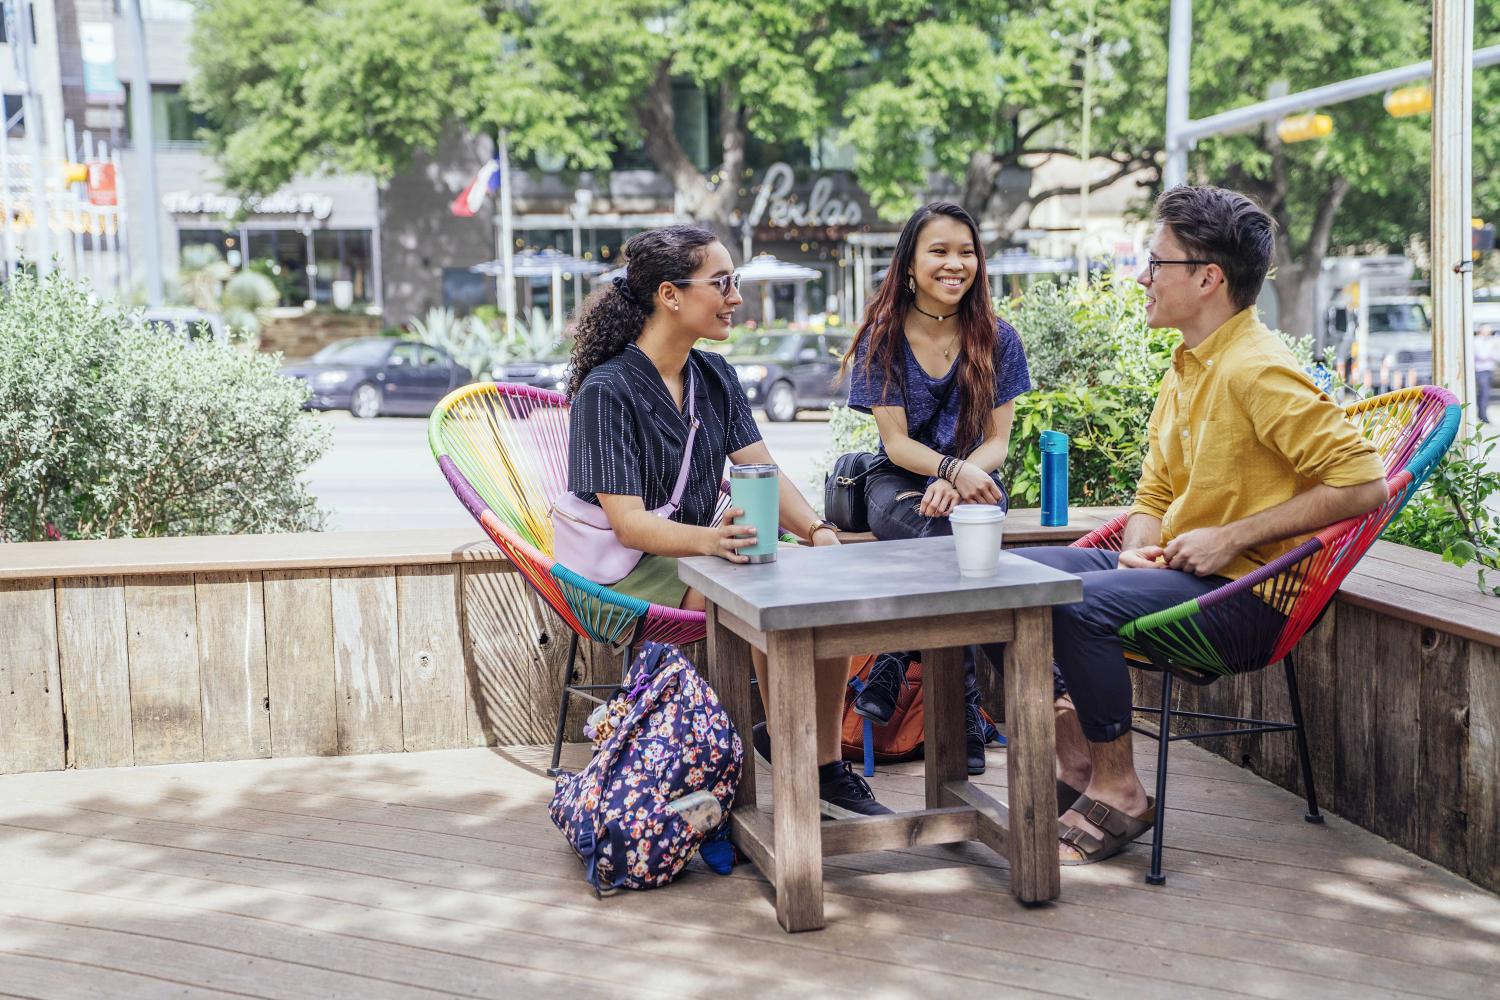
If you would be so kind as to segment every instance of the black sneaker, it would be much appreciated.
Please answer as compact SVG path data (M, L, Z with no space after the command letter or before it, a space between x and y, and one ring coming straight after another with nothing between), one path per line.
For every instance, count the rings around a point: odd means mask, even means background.
M883 653L877 657L869 673L864 689L855 698L852 705L854 712L880 726L888 723L896 707L900 692L905 683L906 669L911 660L906 653Z
M820 809L825 818L840 819L893 814L892 810L879 803L875 798L868 784L848 761L838 761L826 767L831 772L827 778L823 777L820 769Z
M987 763L985 749L992 728L981 713L978 705L970 703L966 705L966 759L968 774L979 775L985 772Z

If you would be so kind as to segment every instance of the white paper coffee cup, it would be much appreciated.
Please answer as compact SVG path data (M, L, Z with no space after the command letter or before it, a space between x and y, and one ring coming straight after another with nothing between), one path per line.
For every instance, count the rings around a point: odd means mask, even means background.
M988 577L996 574L1003 540L1003 522L1006 514L999 506L984 504L963 504L955 507L950 515L960 575L967 577Z

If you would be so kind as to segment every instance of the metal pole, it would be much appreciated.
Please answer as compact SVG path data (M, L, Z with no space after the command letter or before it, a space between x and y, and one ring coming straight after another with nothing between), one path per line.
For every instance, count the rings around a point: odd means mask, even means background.
M1095 0L1088 0L1084 44L1084 65L1082 87L1081 161L1080 212L1078 250L1078 280L1080 287L1088 284L1088 254L1090 179L1093 56L1093 39L1095 8Z
M130 110L136 161L140 168L143 194L141 216L143 240L142 253L145 259L147 303L152 306L160 305L164 299L159 218L161 207L157 184L150 86L141 0L128 0L133 57Z
M1190 82L1190 53L1192 37L1192 0L1172 0L1170 11L1168 77L1167 84L1166 161L1163 173L1163 190L1184 183L1186 177L1188 141L1182 134L1188 123Z
M1468 403L1474 398L1472 370L1469 362L1472 338L1471 313L1472 285L1471 219L1472 215L1472 120L1473 0L1435 0L1433 8L1432 51L1433 85L1431 199L1431 289L1433 305L1434 379Z
M12 2L18 32L9 39L17 60L23 99L23 110L27 139L31 152L31 191L33 211L33 228L37 234L35 267L38 275L46 275L51 269L50 215L46 199L44 154L42 144L44 117L41 96L36 90L33 79L33 41L34 33L32 4L23 2Z
M505 313L506 334L508 339L514 336L515 290L513 267L513 253L514 247L512 205L512 189L509 164L507 133L501 129L498 139L498 146L501 205L500 248L503 287L501 303Z
M14 239L12 228L14 209L9 143L10 119L0 103L0 148L0 192L3 192L3 229L0 229L0 251L3 251L3 276L6 281L10 279L13 269L13 253Z

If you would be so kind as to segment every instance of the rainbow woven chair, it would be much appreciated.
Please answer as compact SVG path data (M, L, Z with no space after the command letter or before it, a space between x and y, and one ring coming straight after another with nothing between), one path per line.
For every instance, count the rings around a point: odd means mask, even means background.
M550 770L557 772L570 699L574 694L597 703L602 700L592 691L616 687L612 684L576 685L576 659L580 637L621 648L626 666L633 647L646 640L685 645L705 636L705 614L652 604L591 581L553 559L552 502L566 489L570 407L564 394L526 386L500 383L476 383L456 389L437 405L429 420L429 443L442 472L459 499L537 593L572 630Z
M1200 598L1131 621L1119 629L1130 665L1162 673L1160 707L1136 707L1136 711L1160 715L1158 731L1136 730L1159 740L1156 786L1157 809L1148 884L1161 885L1165 880L1161 872L1168 751L1170 741L1285 731L1294 731L1308 804L1307 822L1321 823L1304 730L1292 650L1304 634L1317 623L1347 574L1427 477L1455 439L1461 416L1456 398L1441 387L1419 386L1374 397L1345 407L1348 416L1376 446L1384 462L1390 498L1370 513L1331 525L1267 565ZM1202 686L1224 677L1261 669L1280 661L1284 666L1292 721L1287 723L1170 709L1174 677ZM1209 636L1235 635L1233 611L1228 599L1252 589L1287 619L1279 634L1237 635L1233 645L1216 644ZM1127 515L1122 515L1077 541L1074 546L1119 550ZM1172 714L1235 726L1201 733L1169 735Z

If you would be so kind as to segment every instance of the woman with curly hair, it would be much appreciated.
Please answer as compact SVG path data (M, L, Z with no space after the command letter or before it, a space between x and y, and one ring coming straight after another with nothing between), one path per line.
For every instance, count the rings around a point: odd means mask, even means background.
M887 277L868 307L842 368L850 374L849 407L874 415L885 460L866 474L865 486L868 520L873 533L881 540L952 534L948 516L957 503L1009 506L997 472L1007 456L1016 398L1031 388L1028 364L1017 332L994 314L978 226L961 206L940 202L923 206L907 222L898 238ZM878 657L865 688L853 704L856 712L882 725L891 717L912 653L889 653ZM984 745L997 735L981 712L974 647L965 650L965 684L968 707L967 762L971 775L985 771ZM1003 647L986 647L991 660L998 667Z
M734 309L742 302L730 254L711 231L675 225L638 234L624 247L626 270L582 305L572 354L569 393L572 400L568 489L583 501L601 506L619 544L644 554L624 579L598 581L652 603L702 610L705 599L678 579L677 558L710 554L734 562L749 561L738 550L755 542L754 529L735 520L744 512L731 508L717 525L713 520L726 460L739 464L773 464L734 371L721 355L693 348L698 339L724 341L729 337ZM815 661L821 811L832 818L888 813L841 756L840 733L847 659ZM780 476L779 519L815 546L838 544L834 530L820 519L785 474ZM678 511L669 518L652 512L669 504L685 459L688 472ZM756 671L765 692L765 657L752 650ZM754 741L764 757L769 747L762 730Z

